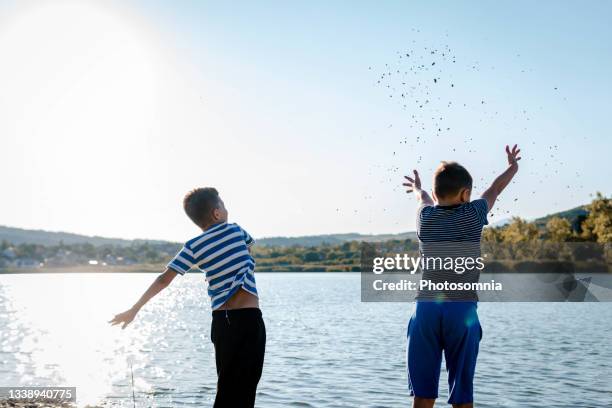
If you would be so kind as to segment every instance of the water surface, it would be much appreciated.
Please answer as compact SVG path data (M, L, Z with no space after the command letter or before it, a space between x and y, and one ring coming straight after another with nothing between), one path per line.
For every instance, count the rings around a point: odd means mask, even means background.
M132 407L131 364L134 376L136 401L138 407L199 407L212 405L216 381L213 346L210 340L210 308L203 275L191 274L176 278L173 284L145 307L132 325L123 331L106 323L115 313L130 307L154 278L153 274L25 274L0 276L0 386L39 385L76 386L79 405ZM258 273L257 278L268 339L264 370L258 391L257 405L261 407L410 407L405 368L406 326L413 308L411 303L361 303L359 274ZM484 332L475 385L478 407L612 407L612 303L480 303L479 313ZM443 368L438 406L446 406L447 386Z

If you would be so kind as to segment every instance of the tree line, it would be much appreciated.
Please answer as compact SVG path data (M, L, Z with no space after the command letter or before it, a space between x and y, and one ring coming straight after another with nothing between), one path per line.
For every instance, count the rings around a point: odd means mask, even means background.
M585 207L586 214L572 221L558 216L549 218L545 223L530 222L516 216L504 226L485 228L483 234L483 251L488 251L496 261L514 261L552 260L574 262L580 262L594 259L609 263L612 258L612 199L598 193L591 203ZM87 243L66 245L62 243L55 245L24 244L16 245L3 241L0 245L0 268L25 267L37 268L64 267L83 265L130 267L137 269L143 265L150 265L154 268L160 268L173 257L180 248L180 244L139 241L128 245L105 245L97 246ZM360 271L362 243L357 240L338 244L323 244L316 246L253 246L253 254L259 271ZM400 250L418 253L418 243L410 240L391 240L376 244L385 251L390 252Z

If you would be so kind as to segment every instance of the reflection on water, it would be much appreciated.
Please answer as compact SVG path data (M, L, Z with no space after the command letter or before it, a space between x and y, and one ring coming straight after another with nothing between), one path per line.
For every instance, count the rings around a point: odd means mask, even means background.
M53 385L76 386L79 405L132 406L130 362L133 366L137 406L210 406L214 397L216 378L213 348L209 338L210 308L202 275L178 276L173 284L143 309L133 324L125 331L105 323L116 313L129 307L154 278L153 274L42 274L38 275L0 275L0 386ZM265 367L258 394L258 405L265 407L393 407L408 406L405 366L406 324L413 306L405 303L361 303L359 274L260 274L258 284L268 337ZM577 407L605 406L611 401L612 355L612 304L509 303L481 303L479 308L484 334L477 370L476 397L480 407L538 407L542 406ZM446 393L444 371L441 380L439 406L445 406Z
M137 283L145 284L143 279L119 279L102 275L82 275L42 274L38 276L30 275L10 275L0 277L0 320L5 328L0 334L3 385L64 385L77 386L79 404L95 402L112 391L112 385L125 380L129 358L139 361L147 361L141 347L151 333L151 323L140 322L138 330L110 330L106 322L113 313L134 301ZM139 378L141 388L146 389L149 385ZM137 277L151 279L150 275Z

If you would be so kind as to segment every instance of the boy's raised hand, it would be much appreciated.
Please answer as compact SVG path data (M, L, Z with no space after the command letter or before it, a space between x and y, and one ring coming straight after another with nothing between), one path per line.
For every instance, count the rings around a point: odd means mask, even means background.
M517 155L520 153L520 149L517 148L517 144L515 144L512 149L511 151L508 144L505 149L507 154L508 163L511 167L518 166L517 162L522 158Z
M406 193L410 193L416 190L417 191L421 190L421 182L420 177L417 170L413 170L414 176L414 178L408 177L409 176L404 176L405 180L409 180L402 185L407 187Z
M506 145L505 149L507 156L509 167L495 179L489 188L480 196L487 201L488 207L488 211L491 211L498 197L511 181L516 173L518 172L518 162L521 158L519 156L520 150L515 143L512 149L507 145Z
M403 183L403 186L407 187L406 193L414 192L417 200L423 204L429 205L433 205L433 201L427 192L423 191L421 187L421 182L420 177L417 170L413 170L414 178L406 176L403 177L408 181Z

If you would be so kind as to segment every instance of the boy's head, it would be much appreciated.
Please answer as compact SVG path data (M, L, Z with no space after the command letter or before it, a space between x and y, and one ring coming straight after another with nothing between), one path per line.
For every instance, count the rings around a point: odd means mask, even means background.
M184 196L183 206L186 213L191 220L202 229L204 229L213 224L227 221L228 213L216 189L211 187L197 188L191 191Z
M434 173L433 186L433 191L434 197L438 203L443 202L446 204L455 204L469 202L472 188L472 178L468 171L462 166L455 162L450 162L442 161Z

